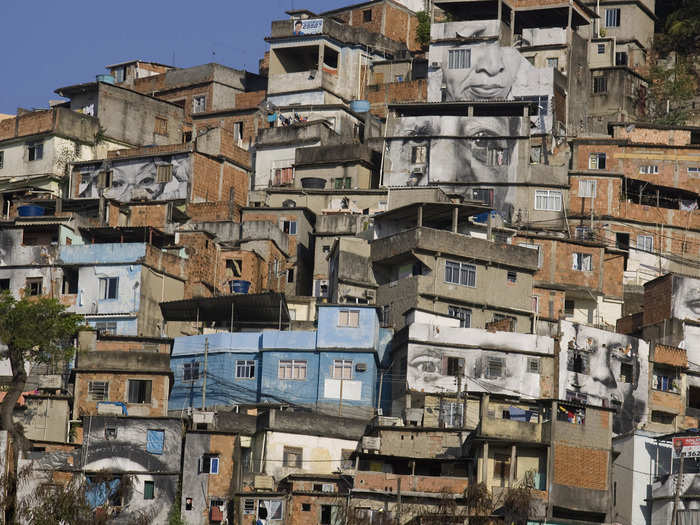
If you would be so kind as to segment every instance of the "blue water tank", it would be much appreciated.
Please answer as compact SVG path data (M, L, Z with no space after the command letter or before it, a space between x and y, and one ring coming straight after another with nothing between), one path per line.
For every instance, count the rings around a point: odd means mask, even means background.
M36 205L23 205L18 207L18 215L21 217L34 217L43 216L45 211L43 207Z
M247 294L250 288L251 282L246 280L235 279L229 281L230 293Z
M350 102L350 107L351 111L358 113L367 113L370 109L370 102L367 100L354 100Z
M115 82L115 78L111 75L106 74L96 75L96 81L110 84L114 84Z

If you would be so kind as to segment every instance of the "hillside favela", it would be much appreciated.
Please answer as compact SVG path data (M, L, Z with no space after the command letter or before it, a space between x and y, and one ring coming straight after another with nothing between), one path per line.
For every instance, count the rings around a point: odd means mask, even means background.
M0 115L0 525L202 525L699 525L700 512L700 2L682 0L373 0L321 12L270 5L254 69L213 62L179 68L142 56L105 56L102 70L87 69L69 85L49 85L44 106Z

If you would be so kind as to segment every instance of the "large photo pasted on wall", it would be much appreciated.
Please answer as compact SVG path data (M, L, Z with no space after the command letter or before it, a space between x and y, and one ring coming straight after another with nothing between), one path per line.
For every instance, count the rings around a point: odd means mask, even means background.
M673 279L672 317L684 321L688 320L700 323L700 279L680 276L674 276ZM700 369L700 326L690 323L684 323L683 330L683 341L678 345L686 350L690 367L696 370Z
M428 102L445 102L483 100L537 100L543 107L543 126L548 132L552 125L552 105L554 90L554 70L550 68L535 68L515 47L501 46L497 38L499 23L489 20L436 24L431 33L433 40L449 39L449 42L438 42L430 46L429 61L431 65L428 76ZM439 63L439 67L431 66Z
M501 352L496 350L473 348L469 349L413 344L408 349L406 376L409 389L416 391L430 393L457 393L457 377L461 369L461 391L476 392L487 392L535 398L540 397L540 373L536 371L540 368L539 358L522 354Z
M518 156L515 137L520 136L523 117L484 117L440 116L432 115L400 117L392 121L388 133L386 155L384 163L384 183L389 186L449 185L449 191L462 193L469 199L475 198L489 202L509 220L514 206L515 190L511 185L517 181Z
M648 380L649 370L648 366L649 348L646 342L637 338L565 321L560 322L561 331L559 369L559 398L563 400L573 400L596 406L609 407L618 409L614 417L613 430L617 435L631 430L647 420Z
M113 162L109 169L112 173L111 186L104 188L103 193L105 198L123 202L146 201L161 201L186 199L188 194L188 187L192 172L192 162L189 154L163 156ZM99 198L102 183L101 174L105 171L102 163L83 167L80 171L78 193L78 198ZM160 179L157 168L171 166L171 174L161 171Z

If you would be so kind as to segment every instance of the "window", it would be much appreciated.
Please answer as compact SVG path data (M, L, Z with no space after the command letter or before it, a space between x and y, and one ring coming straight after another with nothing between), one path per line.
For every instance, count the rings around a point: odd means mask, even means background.
M284 232L291 235L295 235L297 232L297 222L294 220L284 220L283 223L283 228L282 228Z
M151 392L152 380L128 380L128 403L136 403L143 404L151 402Z
M474 200L481 201L488 205L493 205L494 199L494 190L491 188L473 188L472 191L472 199Z
M255 500L253 499L245 499L244 501L243 510L243 514L246 515L254 515L256 506L255 505Z
M455 357L448 357L447 362L446 375L450 376L455 377L462 375L464 366L464 359Z
M625 383L633 383L634 377L634 368L632 364L626 363L621 363L620 378L620 382Z
M511 456L508 454L494 454L493 463L494 467L493 476L497 486L505 486L509 482L511 463Z
M679 393L677 387L675 380L675 374L673 369L655 365L653 371L652 388L659 391Z
M231 272L234 277L241 277L242 273L242 259L227 259L225 263L226 265L226 270Z
M592 271L592 255L583 253L572 253L572 270L581 271Z
M199 379L199 362L193 362L189 363L185 363L183 366L183 381L194 381Z
M445 275L445 282L457 284L472 287L476 287L476 265L446 260Z
M319 525L332 525L338 522L338 512L337 514L338 507L337 505L323 504L321 505L320 520Z
M448 51L448 69L467 69L471 67L471 58L469 49L456 49Z
M628 65L628 54L625 52L616 52L615 55L615 65L618 66L624 66Z
M606 45L604 44L598 44L597 47L597 53L600 54L604 54L606 51Z
M235 140L239 143L242 141L243 137L243 122L235 122L233 127L234 135L234 140Z
M118 432L116 427L105 427L105 439L109 440L111 439L113 440L117 438Z
M562 196L560 191L546 190L535 190L535 209L545 211L561 211L562 207Z
M94 401L103 401L108 400L109 383L105 381L90 381L88 384L88 399Z
M215 475L219 473L219 459L218 455L208 454L204 454L200 459L200 473L203 473Z
M108 188L112 187L113 173L110 169L106 171L102 171L98 173L98 186L102 188Z
M333 185L334 189L350 189L352 186L352 177L340 177L333 179Z
M166 137L168 133L167 126L168 122L166 118L159 117L155 117L155 126L154 133L160 135L166 135Z
M255 360L236 360L236 373L235 377L238 379L255 379Z
M0 151L0 168L1 170L4 166L4 151Z
M597 191L597 180L579 180L579 189L578 193L579 197L588 198L595 198Z
M696 176L700 175L700 167L696 166L691 166L687 167L687 172L689 175Z
M411 162L414 164L425 164L427 157L427 145L418 145L412 147L411 154Z
M503 377L504 373L505 366L504 359L500 357L486 357L486 367L484 377L489 378L498 378Z
M597 94L602 93L607 93L607 76L603 75L599 76L595 76L593 79L593 93ZM601 169L603 168L598 168Z
M542 146L540 145L532 144L530 147L530 164L537 164L541 163L542 157Z
M590 240L592 237L592 233L589 227L587 226L577 226L575 230L575 237L576 239L585 240Z
M99 332L103 334L112 334L116 333L117 329L117 321L96 321L94 324L94 328Z
M588 375L590 374L589 354L583 352L574 350L569 350L567 353L567 371Z
M605 10L605 27L620 27L620 8L609 8Z
M284 519L283 510L283 502L280 500L258 500L258 517L262 520L275 521L280 521Z
M40 276L39 278L26 278L26 288L25 293L30 296L38 296L42 294L42 286L43 280Z
M351 327L355 328L359 326L359 310L339 310L338 327Z
M143 492L144 500L150 500L154 499L154 481L150 481L148 480L144 482L144 490Z
M502 166L509 165L510 158L509 157L508 151L496 145L489 145L486 146L486 163L490 166ZM473 148L477 157L483 156L483 151L480 151L481 148L475 143Z
M164 430L147 430L147 437L146 448L147 452L154 454L162 454L164 447Z
M322 252L326 254L329 253L330 249L330 245L323 245L322 248Z
M287 282L289 283L293 283L294 281L294 268L289 268L287 271Z
M588 169L593 170L601 170L606 169L606 153L592 153L589 157L589 164Z
M0 279L0 292L2 291L6 291L10 290L10 279L8 278L3 278L5 279Z
M453 306L448 306L448 315L451 317L456 318L460 320L460 327L470 327L471 321L471 313L472 313L470 309Z
M125 66L124 66L113 69L114 79L115 77L115 82L118 83L124 82L125 78Z
M517 320L515 317L507 315L496 313L494 313L493 319L492 323L497 323L501 321L508 320L510 321L510 331L515 331L515 328L517 324Z
M36 143L31 143L27 145L28 151L28 160L30 161L41 160L43 157L43 143L38 142Z
M363 10L362 15L363 13L363 21L364 23L371 22L372 20L372 10L370 9L365 9L367 10Z
M558 57L550 57L546 59L547 67L557 69L558 67Z
M158 165L156 169L157 173L156 174L156 183L169 183L172 179L172 164L167 164L165 165Z
M564 305L564 311L565 315L572 315L574 314L575 302L574 300L565 300Z
M675 418L675 414L655 410L651 410L651 419L653 423L668 424L673 424Z
M295 447L289 447L285 446L283 452L283 466L286 467L298 468L302 468L303 460L303 449Z
M534 358L528 357L527 360L527 372L530 373L539 374L540 372L540 361L538 358Z
M647 235L637 235L637 249L642 251L653 252L653 236Z
M659 170L658 165L641 165L639 169L639 173L642 174L658 174Z
M118 295L118 277L106 277L104 278L99 278L99 296L101 300L116 299Z
M192 113L198 113L206 111L206 96L204 95L193 96L192 103L193 101Z
M352 379L352 360L339 360L333 360L332 379Z
M507 282L510 283L516 283L517 279L517 272L513 271L507 271Z
M279 360L278 378L281 379L306 380L307 376L307 360Z
M689 408L700 409L700 387L693 386L689 386L687 392L687 407Z

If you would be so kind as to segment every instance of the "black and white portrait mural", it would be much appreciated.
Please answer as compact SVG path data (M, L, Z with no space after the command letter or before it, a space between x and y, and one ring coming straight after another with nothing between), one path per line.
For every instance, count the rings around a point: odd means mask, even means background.
M515 137L520 136L523 117L474 117L429 115L400 117L391 121L384 165L385 183L390 186L449 185L449 191L463 193L470 199L477 198L491 204L509 220L512 213L515 188L511 185L517 181L518 156Z
M133 160L113 161L107 172L111 174L111 178L105 178L105 168L102 163L86 166L81 171L78 192L78 197L85 198L99 198L101 189L104 188L103 197L121 202L148 201L160 201L184 199L188 196L188 184L190 180L192 171L192 162L189 154L134 159Z
M499 393L534 398L541 397L541 376L543 360L553 358L553 340L549 338L532 336L502 332L491 333L477 329L440 327L440 332L430 337L441 346L426 344L410 344L408 350L406 364L406 376L409 390L430 393L456 393L458 386L458 376L462 391ZM459 341L475 348L446 347L445 343ZM427 330L435 327L422 326ZM414 329L422 328L414 325Z
M637 338L565 321L560 321L561 332L559 370L559 399L577 401L592 405L619 409L614 417L613 432L619 434L635 429L638 424L646 421L648 390L648 366L649 348L646 342Z
M700 326L695 323L700 323L700 279L681 276L674 276L673 279L672 317L684 321L683 326L683 340L678 346L685 349L687 353L690 366L696 369L700 369Z
M431 32L431 38L436 42L430 46L429 59L431 66L428 77L428 102L445 102L479 100L513 100L524 99L531 100L536 96L547 110L552 100L554 85L554 72L552 68L536 68L525 59L515 47L501 46L498 40L499 22L494 20L479 21L465 21L435 24ZM547 111L546 129L551 131L551 111Z

